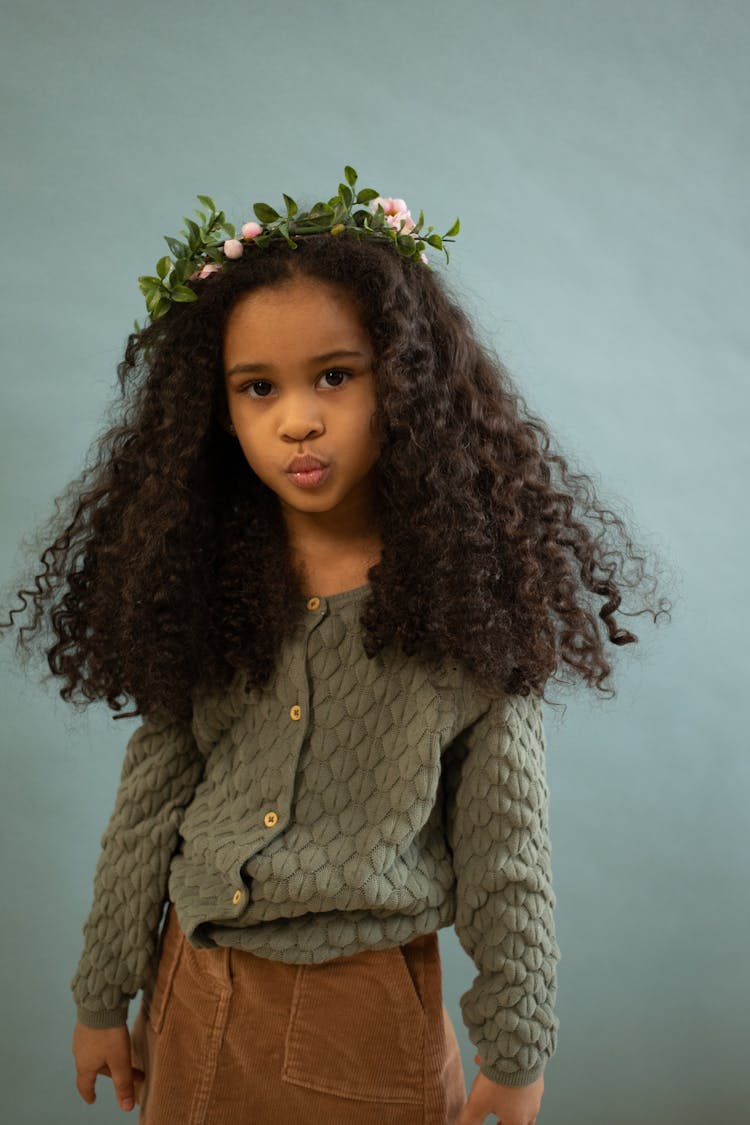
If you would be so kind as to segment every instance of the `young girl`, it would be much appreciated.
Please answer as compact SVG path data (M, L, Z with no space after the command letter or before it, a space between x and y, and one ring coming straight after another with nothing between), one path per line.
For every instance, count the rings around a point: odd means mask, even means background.
M337 195L303 213L288 195L285 216L260 203L238 237L208 197L152 276L140 279L152 321L130 335L118 375L127 401L118 422L100 439L98 462L70 487L71 510L41 559L45 567L31 590L37 628L55 581L67 586L48 616L58 636L47 656L68 700L76 689L142 720L127 744L114 810L102 839L83 951L71 985L78 1013L73 1040L78 1092L91 1104L97 1075L111 1076L120 1105L150 1125L243 1125L247 1122L379 1125L477 1125L493 1113L506 1125L531 1125L539 1114L546 1063L557 1048L556 963L542 705L546 683L564 667L602 691L611 670L604 647L638 641L615 621L623 587L641 582L641 565L626 579L614 560L610 536L625 527L551 448L546 426L525 411L506 367L479 342L469 319L427 260L426 247L445 250L459 223L441 237L414 221L404 201L355 190L356 174L349 166ZM437 930L451 925L478 972L459 1004L479 1069L467 1098L457 1040L443 1002ZM127 1023L130 1000L144 990L131 1040ZM596 537L583 519L603 524Z

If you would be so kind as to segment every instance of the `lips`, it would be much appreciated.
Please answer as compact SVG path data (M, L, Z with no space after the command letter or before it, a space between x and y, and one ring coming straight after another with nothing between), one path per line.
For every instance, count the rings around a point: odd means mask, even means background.
M313 455L298 456L287 466L286 473L293 473L312 471L326 467L327 463L321 459Z

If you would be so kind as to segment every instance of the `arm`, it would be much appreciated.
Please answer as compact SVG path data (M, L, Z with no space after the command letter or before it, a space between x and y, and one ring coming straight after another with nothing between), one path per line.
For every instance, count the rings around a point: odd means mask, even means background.
M114 810L101 840L101 850L95 874L92 908L83 926L84 948L70 985L77 1008L78 1021L91 1028L107 1028L127 1023L129 1000L146 984L153 972L158 928L166 895L169 867L177 842L179 826L201 776L204 763L188 723L167 722L146 718L127 744Z
M555 939L548 816L549 795L544 766L545 744L540 699L532 694L526 697L515 695L494 699L477 721L457 737L446 772L446 826L457 883L456 932L461 945L479 970L470 989L459 998L463 1020L481 1058L480 1072L492 1081L507 1086L527 1086L538 1079L555 1050L559 1021L554 1013L556 967L561 955Z

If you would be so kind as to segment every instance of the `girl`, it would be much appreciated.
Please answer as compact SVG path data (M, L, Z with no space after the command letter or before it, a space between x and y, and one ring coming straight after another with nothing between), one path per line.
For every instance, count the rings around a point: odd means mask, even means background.
M127 744L114 810L103 837L82 955L71 984L77 1012L73 1043L79 1093L93 1103L97 1074L112 1077L120 1105L150 1125L239 1125L248 1121L478 1125L493 1113L506 1125L532 1125L540 1109L545 1067L557 1042L555 937L542 708L545 685L564 668L603 691L611 671L604 645L638 641L615 620L623 589L644 577L640 563L626 580L610 536L620 530L630 559L633 546L621 520L597 504L587 478L571 474L541 421L527 414L505 366L479 342L468 317L427 262L426 247L445 249L459 223L441 237L415 223L404 202L355 189L356 173L348 166L336 197L303 213L287 195L285 216L260 203L239 238L209 198L152 276L140 279L152 321L130 335L118 375L127 400L120 419L100 440L98 462L70 487L71 508L44 554L32 598L35 630L56 582L66 587L48 614L58 639L46 654L66 700L77 690L142 720ZM479 1069L467 1098L457 1040L443 1003L437 930L452 925L478 972L460 1007ZM144 990L131 1040L128 1002ZM604 525L595 537L585 519Z

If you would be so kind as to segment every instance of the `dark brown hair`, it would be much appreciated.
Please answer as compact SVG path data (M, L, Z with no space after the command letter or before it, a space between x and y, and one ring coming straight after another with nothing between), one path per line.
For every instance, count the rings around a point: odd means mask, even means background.
M277 497L250 469L238 443L220 424L227 413L221 351L227 315L241 294L301 275L346 287L357 304L372 342L377 406L383 442L377 469L382 559L368 572L372 590L360 616L364 649L371 658L390 643L423 655L438 669L447 661L461 662L488 690L543 694L548 679L572 675L612 696L607 645L624 646L639 640L616 620L623 592L643 585L645 569L622 519L598 503L590 477L572 472L563 454L552 450L549 429L529 411L504 364L478 334L442 276L380 244L347 234L300 237L296 250L281 241L248 250L223 273L192 283L200 299L172 306L162 318L131 334L117 369L122 399L115 406L115 422L96 440L96 459L63 491L35 549L45 542L33 588L17 590L25 610L32 599L34 620L19 630L17 650L28 649L27 637L49 621L56 638L44 652L52 674L63 679L62 699L105 700L116 713L130 699L136 706L128 715L190 716L194 689L223 690L240 669L252 684L266 683L281 643L305 612L301 581L293 568ZM667 613L670 603L661 599L656 611L648 602L638 613Z

